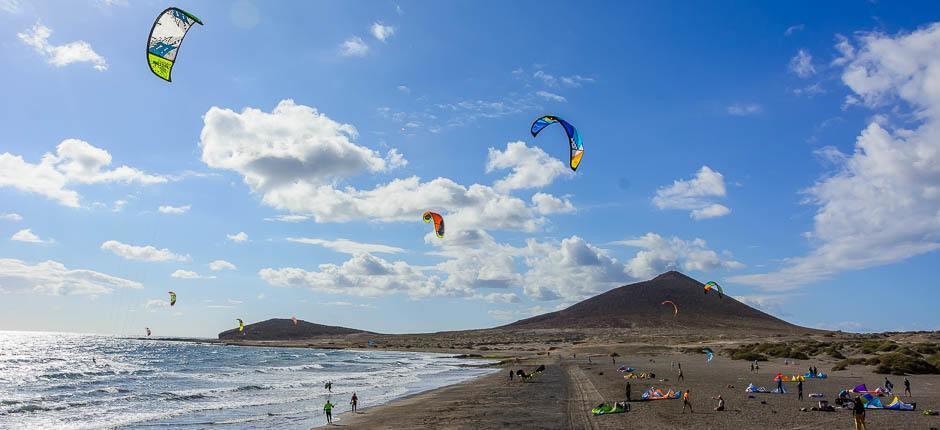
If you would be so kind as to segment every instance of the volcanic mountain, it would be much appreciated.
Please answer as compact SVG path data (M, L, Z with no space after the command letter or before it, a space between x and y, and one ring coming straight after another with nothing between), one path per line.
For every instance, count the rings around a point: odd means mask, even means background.
M726 295L722 299L714 290L705 295L703 283L676 271L671 271L662 274L651 280L622 286L585 300L559 311L548 313L525 319L498 328L501 329L568 329L591 328L659 328L664 330L703 331L721 330L727 332L735 329L776 332L810 332L814 330L794 325L753 308ZM672 305L661 303L668 300L676 304L678 311L677 316Z
M244 325L244 333L239 333L237 328L219 333L218 338L222 340L289 340L304 339L331 336L342 336L353 334L370 332L343 327L323 325L300 320L295 325L291 319L270 319L256 323Z

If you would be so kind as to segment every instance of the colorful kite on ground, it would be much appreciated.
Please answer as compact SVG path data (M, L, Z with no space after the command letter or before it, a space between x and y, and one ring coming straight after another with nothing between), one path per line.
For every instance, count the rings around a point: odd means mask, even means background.
M678 309L677 305L673 302L668 300L661 302L661 305L669 304L673 306L674 308L674 317L676 317L678 313Z
M891 401L886 404L879 398L867 393L860 396L862 402L867 409L883 409L892 410L913 411L917 405L914 404L909 404L902 402L896 394Z
M706 354L707 358L707 362L709 362L713 360L714 354L713 350L707 347L706 346L705 348L703 348L702 352Z
M148 337L151 336L151 331L148 326L146 329L146 333Z
M681 397L680 393L671 389L671 388L664 392L662 389L651 387L641 394L641 400L661 400L678 399Z
M152 72L159 77L167 81L171 81L171 73L177 57L180 46L189 29L196 23L203 25L202 21L190 13L174 7L170 7L163 11L156 19L150 32L147 49L148 64Z
M236 319L238 322L238 329L241 334L244 330L244 324L242 319Z
M168 293L170 297L170 306L174 306L177 300L177 296L175 292L171 291L168 292Z
M429 211L427 211L422 215L424 222L429 223L433 222L434 226L434 230L438 238L443 238L445 233L445 229L443 217L439 214Z
M714 281L710 281L704 285L704 293L707 294L710 290L714 289L718 292L719 298L723 298L723 290L721 286L715 282Z
M580 135L576 128L566 121L556 116L547 115L539 118L533 122L530 131L533 137L536 137L542 129L553 123L558 123L563 126L568 137L570 149L570 160L569 165L572 170L576 171L580 164L583 153L583 146Z

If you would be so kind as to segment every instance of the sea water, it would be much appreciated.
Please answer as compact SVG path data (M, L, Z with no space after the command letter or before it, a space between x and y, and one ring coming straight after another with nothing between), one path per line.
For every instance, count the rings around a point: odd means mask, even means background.
M430 353L223 346L216 344L135 339L94 335L28 332L0 332L0 429L82 429L105 428L140 429L180 428L247 429L306 429L326 423L321 407L328 398L336 405L333 416L349 410L349 399L354 391L358 394L360 408L374 406L402 396L470 379L493 371L475 366L486 362ZM323 385L328 381L333 381L331 393Z

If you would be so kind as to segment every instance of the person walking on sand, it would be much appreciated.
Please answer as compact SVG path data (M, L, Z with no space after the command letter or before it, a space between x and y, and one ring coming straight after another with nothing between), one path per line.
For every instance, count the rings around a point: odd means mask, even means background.
M684 374L680 364L678 367L678 374L677 381L684 381Z
M332 417L331 413L334 406L328 399L324 405L323 408L327 421L327 425L332 424Z
M778 392L782 394L785 392L783 386L783 382L782 378L778 378L777 381L777 388Z
M911 392L911 388L910 381L909 382L908 378L905 378L903 383L904 383L905 388L904 392L906 396L912 396Z
M750 365L750 372L754 372L754 364L753 361Z
M514 373L512 369L509 369L509 380L510 384L512 382L514 377Z
M865 408L863 404L860 395L853 400L853 414L855 426L855 430L867 430L865 422Z
M719 396L713 398L714 400L718 400L718 404L715 408L714 410L717 411L724 411L725 409L725 402L721 395L717 395Z
M625 393L627 402L631 402L631 392L632 392L631 388L631 384L628 380L626 383Z
M690 398L690 390L688 389L683 393L682 397L683 401L683 407L682 412L683 414L687 406L690 411L690 413L694 414L694 410L693 410Z
M804 381L800 380L797 385L798 393L798 400L803 400L803 382Z
M350 403L352 412L354 413L357 411L358 399L357 394L354 392L351 398Z

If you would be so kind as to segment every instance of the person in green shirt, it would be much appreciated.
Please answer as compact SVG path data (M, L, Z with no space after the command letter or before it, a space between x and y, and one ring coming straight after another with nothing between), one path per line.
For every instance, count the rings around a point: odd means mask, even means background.
M332 408L335 406L328 400L327 400L323 407L323 409L327 419L327 424L332 424L332 418L331 414Z

